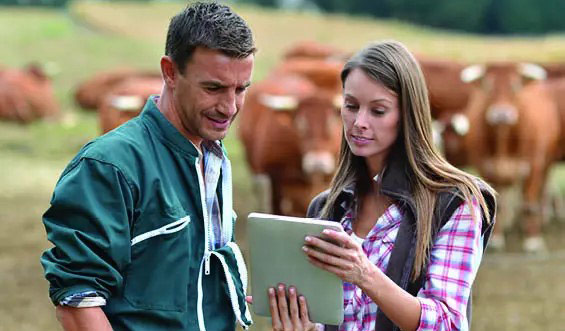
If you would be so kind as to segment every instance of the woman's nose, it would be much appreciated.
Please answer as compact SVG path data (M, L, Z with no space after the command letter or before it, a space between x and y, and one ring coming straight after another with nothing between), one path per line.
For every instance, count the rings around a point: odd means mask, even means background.
M359 112L357 112L354 123L354 126L358 128L364 129L368 127L368 123L367 112L363 110L359 110Z

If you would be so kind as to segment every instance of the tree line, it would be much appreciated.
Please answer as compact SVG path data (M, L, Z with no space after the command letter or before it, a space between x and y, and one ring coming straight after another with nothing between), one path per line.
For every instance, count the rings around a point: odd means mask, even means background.
M565 31L565 0L415 0L233 0L234 2L249 3L270 7L281 7L304 8L318 10L329 13L346 13L356 15L367 15L380 18L391 18L439 28L486 34L538 34ZM65 6L70 0L0 0L0 5ZM128 0L131 1L148 2L152 0ZM227 0L216 0L230 3Z
M392 18L435 27L476 33L493 34L536 34L565 31L565 0L451 0L240 0L240 2L248 2L266 6L275 7L291 5L295 7L314 7L329 13L345 13L361 15L368 15L380 18Z

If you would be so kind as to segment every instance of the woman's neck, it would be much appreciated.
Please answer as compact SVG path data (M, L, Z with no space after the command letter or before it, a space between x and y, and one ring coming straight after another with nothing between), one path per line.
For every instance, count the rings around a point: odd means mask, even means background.
M386 155L379 154L371 157L366 157L365 160L367 167L368 173L369 171L368 176L372 179L377 175L381 173L385 166L385 163Z

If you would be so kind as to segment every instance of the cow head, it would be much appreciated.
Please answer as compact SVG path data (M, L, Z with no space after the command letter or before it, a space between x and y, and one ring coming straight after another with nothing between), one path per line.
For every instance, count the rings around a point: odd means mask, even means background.
M153 77L133 77L125 80L112 88L104 98L99 108L99 118L102 131L105 133L135 117L140 113L148 97L153 94L159 94L163 84L161 78Z
M521 157L519 149L520 132L518 128L524 125L522 117L530 106L524 104L523 95L526 90L538 81L545 79L546 74L544 69L537 65L529 63L496 63L485 65L472 65L461 71L461 79L465 82L473 83L474 87L466 110L466 114L475 127L467 143L473 164L479 167L480 174L493 183L499 185L508 185L526 177L530 169L525 160Z
M518 102L516 97L523 87L532 81L546 79L546 72L542 67L531 63L522 63L518 64L510 63L498 63L500 64L482 65L472 65L462 70L461 75L461 80L466 83L477 82L476 87L483 98L486 108L484 113L486 122L491 126L504 125L513 125L517 123L519 114L518 107Z
M310 94L301 96L285 95L274 95L264 94L259 96L259 100L274 113L281 125L291 126L301 155L301 166L303 173L312 178L319 176L325 177L332 175L336 167L336 161L339 151L342 129L339 114L341 103L341 96L332 95L323 91L317 90Z

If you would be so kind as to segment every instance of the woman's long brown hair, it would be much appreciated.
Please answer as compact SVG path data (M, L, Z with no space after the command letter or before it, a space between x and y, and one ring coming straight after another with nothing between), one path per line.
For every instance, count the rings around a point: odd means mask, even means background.
M412 194L416 209L417 239L414 265L411 278L416 279L425 267L431 244L433 217L438 192L456 189L463 195L464 200L471 206L473 198L477 200L486 219L490 221L490 213L480 188L488 191L494 196L495 192L490 186L479 179L449 164L439 152L432 141L431 116L426 84L420 68L415 58L401 43L394 41L386 41L370 45L358 52L344 65L341 75L343 85L352 69L360 68L371 78L381 83L398 96L401 119L398 146L403 147L412 179ZM355 183L358 202L368 191L366 184L372 182L364 158L353 155L346 141L342 138L339 164L330 189L329 195L321 213L321 218L328 218L332 215L339 193L346 187ZM471 208L473 218L477 219L473 208Z

